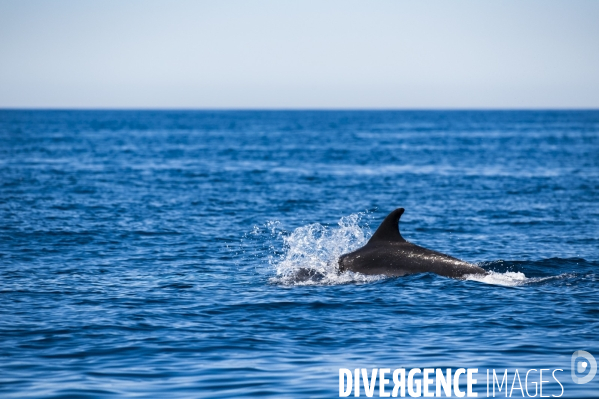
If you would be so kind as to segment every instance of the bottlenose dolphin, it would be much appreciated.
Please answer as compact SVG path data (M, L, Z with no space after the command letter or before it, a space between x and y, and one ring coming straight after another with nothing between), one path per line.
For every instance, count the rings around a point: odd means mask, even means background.
M398 208L389 214L384 220L365 246L355 251L341 256L338 261L339 272L350 271L368 275L385 275L395 277L418 273L429 272L448 277L459 278L469 274L487 274L485 270L477 266L439 252L433 251L413 244L407 241L401 236L398 225L400 217L404 212L404 208Z

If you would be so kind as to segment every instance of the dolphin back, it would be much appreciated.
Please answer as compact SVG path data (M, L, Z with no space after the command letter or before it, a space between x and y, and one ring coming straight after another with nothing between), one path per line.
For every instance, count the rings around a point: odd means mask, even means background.
M469 274L486 274L485 270L475 265L436 251L430 250L408 242L401 235L399 228L399 219L404 212L404 208L398 208L389 214L383 221L366 245L359 249L350 253L342 255L338 260L339 272L351 271L371 275L404 276L402 275L429 272L448 277L459 278Z

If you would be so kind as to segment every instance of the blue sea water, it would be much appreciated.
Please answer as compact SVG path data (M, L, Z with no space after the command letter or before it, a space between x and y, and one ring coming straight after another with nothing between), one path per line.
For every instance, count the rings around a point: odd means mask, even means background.
M529 369L556 369L566 397L599 397L599 376L585 385L574 384L570 374L571 354L584 349L599 358L599 111L32 111L2 110L0 122L0 398L174 398L215 397L331 398L339 396L339 368L478 368L478 397L486 397L486 369L507 370L524 373ZM491 273L487 277L458 280L427 274L390 278L336 273L335 257L363 245L387 213L398 207L406 208L400 227L406 240L480 265ZM305 281L293 277L300 267L318 271L320 278ZM558 384L545 383L543 395L560 395Z

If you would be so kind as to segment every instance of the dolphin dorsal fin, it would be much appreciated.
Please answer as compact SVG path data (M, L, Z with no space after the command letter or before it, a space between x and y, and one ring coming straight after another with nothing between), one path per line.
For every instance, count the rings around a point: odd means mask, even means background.
M406 240L401 236L398 223L401 216L404 212L404 208L398 208L392 212L386 217L368 242L369 244L375 242L405 242Z

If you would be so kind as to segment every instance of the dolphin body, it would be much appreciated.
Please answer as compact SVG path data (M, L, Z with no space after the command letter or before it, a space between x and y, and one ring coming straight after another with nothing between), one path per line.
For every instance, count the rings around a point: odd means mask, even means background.
M433 251L413 244L407 241L401 236L398 225L400 217L404 212L404 208L398 208L388 215L365 246L355 251L341 256L338 261L339 272L350 271L368 275L384 275L394 277L410 274L429 272L448 277L461 278L470 274L488 274L485 270L477 266L439 252Z

